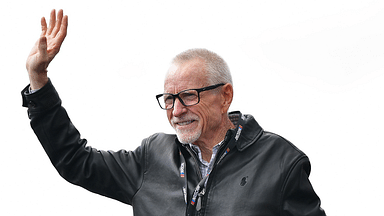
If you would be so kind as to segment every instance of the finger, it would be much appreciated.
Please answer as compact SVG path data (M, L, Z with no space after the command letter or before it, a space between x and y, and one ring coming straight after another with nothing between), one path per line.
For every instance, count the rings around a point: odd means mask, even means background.
M59 10L58 13L54 29L53 30L51 35L54 37L55 37L59 30L60 30L63 17L63 10Z
M47 30L47 26L46 21L44 17L42 17L41 20L41 25L42 31L41 36L44 36L46 34Z
M50 35L52 31L55 26L56 20L56 13L54 8L51 12L50 17L50 21L48 29L47 34Z
M57 43L60 47L63 42L67 34L68 18L68 17L69 16L65 15L62 20L62 21L59 33L56 35Z
M39 53L43 58L44 59L46 57L47 53L47 40L45 36L41 37L40 37L38 45L38 49Z

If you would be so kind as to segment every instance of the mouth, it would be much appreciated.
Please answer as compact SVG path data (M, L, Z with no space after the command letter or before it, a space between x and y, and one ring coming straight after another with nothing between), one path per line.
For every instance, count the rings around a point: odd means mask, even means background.
M193 130L196 126L197 128L199 120L198 116L194 115L190 114L192 115L187 115L180 117L173 117L170 122L173 128L180 132L183 131L188 131Z
M178 130L187 130L192 129L189 127L192 127L197 121L197 119L190 118L188 119L174 119L172 122L173 127Z
M177 122L175 123L176 125L181 126L185 126L190 124L194 122L196 120L187 120L189 121Z

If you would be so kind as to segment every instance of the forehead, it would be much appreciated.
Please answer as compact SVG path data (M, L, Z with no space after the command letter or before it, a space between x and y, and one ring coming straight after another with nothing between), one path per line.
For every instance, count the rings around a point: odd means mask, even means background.
M176 93L185 89L200 88L205 85L207 80L206 75L205 64L203 60L198 59L194 59L189 61L182 64L172 64L169 69L168 74L165 80L164 87L165 92L170 93Z

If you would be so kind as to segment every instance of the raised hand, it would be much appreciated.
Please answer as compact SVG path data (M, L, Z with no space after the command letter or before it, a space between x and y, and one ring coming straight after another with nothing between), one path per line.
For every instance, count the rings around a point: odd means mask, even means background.
M50 16L49 28L44 17L41 20L42 31L41 35L39 39L36 43L29 55L26 63L26 67L30 78L31 89L39 89L45 85L48 81L47 70L49 64L53 59L59 51L62 44L67 34L68 18L67 16L63 16L63 10L59 10L56 18L56 11L52 9Z

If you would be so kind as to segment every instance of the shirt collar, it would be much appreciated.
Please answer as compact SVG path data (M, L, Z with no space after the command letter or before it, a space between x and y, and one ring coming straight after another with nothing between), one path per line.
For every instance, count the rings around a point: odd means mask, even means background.
M189 143L189 146L197 153L201 152L200 148L198 146L191 143ZM224 140L223 140L217 144L213 147L213 149L217 149L222 144Z

